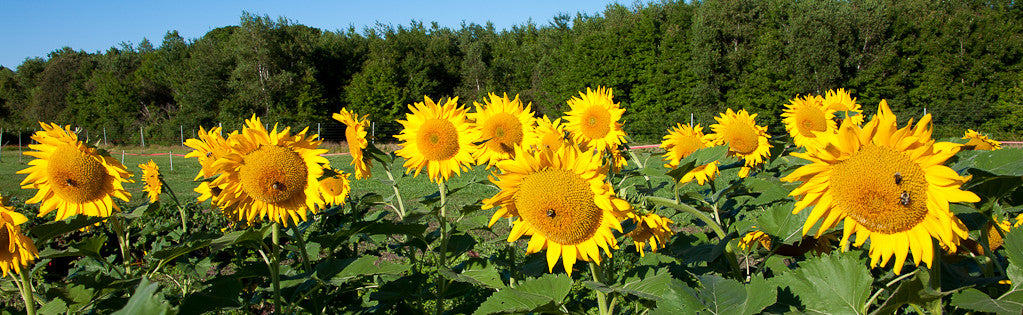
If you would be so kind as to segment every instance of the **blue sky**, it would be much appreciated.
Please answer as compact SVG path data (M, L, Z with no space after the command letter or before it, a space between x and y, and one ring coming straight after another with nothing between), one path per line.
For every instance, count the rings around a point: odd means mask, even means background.
M407 25L414 19L428 24L434 21L445 27L458 28L462 22L483 24L490 20L498 30L522 24L531 19L539 25L545 25L560 13L567 13L573 16L578 12L590 15L601 14L608 4L617 2L629 5L633 3L610 0L564 0L488 1L478 0L408 1L384 0L342 1L221 1L213 0L199 1L189 0L169 2L141 1L44 1L0 0L0 65L14 69L29 57L45 57L50 52L65 46L91 53L102 52L123 42L137 44L147 37L157 48L168 30L177 30L185 39L194 39L217 27L238 24L243 11L275 18L282 16L296 23L327 30L340 30L353 26L360 30L379 22L396 26Z

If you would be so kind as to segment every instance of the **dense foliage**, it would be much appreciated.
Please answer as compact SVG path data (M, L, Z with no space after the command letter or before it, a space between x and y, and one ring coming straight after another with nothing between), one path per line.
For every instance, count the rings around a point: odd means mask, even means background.
M236 127L251 114L297 127L329 121L328 113L346 107L387 122L399 118L420 96L460 96L462 102L481 101L488 90L518 94L541 114L560 116L568 99L587 86L606 85L616 90L626 111L629 131L636 139L653 140L676 122L694 119L705 124L726 106L760 112L774 131L781 127L777 118L788 98L845 86L864 104L874 104L887 96L895 111L905 117L934 113L938 136L958 136L963 128L981 129L1003 140L1016 139L1023 131L1023 62L1023 12L1011 1L893 1L889 0L821 1L745 1L661 2L630 7L612 4L600 15L555 16L548 24L525 23L504 31L489 25L468 24L454 29L414 22L408 25L377 25L366 29L322 30L287 20L243 14L239 25L214 29L198 39L186 39L171 30L157 48L148 39L92 54L66 47L51 52L46 58L29 58L15 69L0 68L0 121L5 128L33 128L36 121L51 121L97 131L103 128L115 139L137 139L140 127L154 138L177 139L180 126L190 130L219 123Z

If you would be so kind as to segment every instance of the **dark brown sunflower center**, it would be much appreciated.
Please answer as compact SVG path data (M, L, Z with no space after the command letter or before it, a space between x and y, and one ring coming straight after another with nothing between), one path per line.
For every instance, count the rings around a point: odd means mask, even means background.
M274 204L287 201L294 197L299 195L305 190L307 183L307 168L302 158L294 151L285 147L273 145L264 145L244 156L239 174L240 180L244 192L255 199L264 202Z
M590 106L582 113L582 122L580 128L582 135L589 139L600 139L605 137L610 132L611 124L611 117L610 113L607 109L600 106Z
M848 159L832 166L829 188L839 208L861 225L873 232L889 234L903 232L911 229L923 221L927 213L928 183L922 168L903 153L889 148L872 145L866 145Z
M759 144L758 134L753 127L745 123L738 122L728 125L723 131L723 135L728 144L731 151L746 155L753 153L757 148Z
M529 223L544 237L554 242L565 245L577 244L592 238L601 224L602 212L596 205L593 199L594 195L588 183L571 171L559 169L545 169L526 176L522 181L514 198L514 202L520 216Z
M341 195L344 190L344 179L339 176L335 176L324 179L320 183L321 186L324 192L325 191L327 195L334 197Z
M800 134L806 137L814 137L813 131L823 131L827 130L827 124L828 120L825 118L825 114L818 106L805 106L797 112L795 117L798 124L798 130Z
M523 138L523 131L522 125L516 117L507 113L499 113L484 121L482 127L484 140L489 139L486 144L488 148L506 154L510 154L514 153L514 145L521 145Z
M77 148L69 145L61 145L54 152L48 161L46 173L50 184L55 193L64 200L75 203L82 203L91 201L101 198L104 194L106 185L112 180L107 178L104 165L94 157L88 155Z
M459 150L458 135L456 127L450 121L443 119L429 119L421 125L417 138L417 145L420 152L427 160L440 161L449 159L455 156Z

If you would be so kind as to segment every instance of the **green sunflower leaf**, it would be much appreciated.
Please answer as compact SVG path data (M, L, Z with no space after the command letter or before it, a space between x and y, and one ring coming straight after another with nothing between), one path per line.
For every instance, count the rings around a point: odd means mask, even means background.
M557 307L567 296L572 286L572 279L565 275L552 275L548 274L538 278L526 280L514 288L504 289L494 293L483 302L474 314L511 313L545 311L558 311Z
M811 313L844 314L862 314L866 309L866 303L871 291L873 278L866 267L866 262L858 258L858 252L849 252L845 253L836 253L806 260L798 268L780 276L781 286L788 286L795 295L801 300L807 311Z
M121 314L175 314L177 313L161 295L156 294L159 287L158 283L151 282L146 278L143 277L131 298L123 308L113 313L114 315Z
M692 314L696 313L723 314L756 314L777 301L777 286L773 280L766 280L759 276L754 277L750 283L744 284L732 279L727 279L714 275L698 276L701 288L689 288L676 281L672 287L674 294L665 294L667 296L652 313L657 314Z
M758 229L768 234L781 239L783 244L791 244L798 242L802 239L802 229L804 224L813 208L804 209L797 214L792 214L794 202L785 202L773 206L765 211L757 220ZM812 229L809 233L813 233Z
M1013 229L1003 237L1005 252L1010 264L1006 269L1008 279L1011 283L1009 290L1004 293L996 299L994 299L981 291L971 288L954 295L951 300L951 304L965 309L1002 314L1018 314L1023 313L1023 232L1017 229Z

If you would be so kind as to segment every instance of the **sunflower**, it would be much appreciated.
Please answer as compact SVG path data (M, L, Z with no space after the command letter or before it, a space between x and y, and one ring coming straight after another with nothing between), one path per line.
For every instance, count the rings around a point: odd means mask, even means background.
M566 142L564 126L560 118L551 121L546 114L540 119L536 120L537 124L535 128L535 133L538 137L536 138L537 142L529 143L527 138L524 147L530 148L530 150L535 151L545 147L555 150L559 149Z
M449 99L443 105L437 104L428 97L424 97L424 101L407 106L411 112L406 115L406 120L397 120L405 127L395 138L401 141L400 148L394 153L406 159L404 165L407 173L415 170L415 177L426 167L431 181L439 183L447 180L453 174L460 174L463 169L467 169L475 161L472 157L474 149L473 141L478 138L472 124L467 121L466 114L467 110L457 104L457 97Z
M853 123L860 127L863 123L864 119L860 104L856 104L856 98L851 97L851 94L844 89L840 89L834 90L830 90L826 91L823 101L823 105L827 111L841 112L844 116L842 119L847 118L851 118Z
M835 110L827 108L823 104L823 99L819 96L808 96L798 97L790 101L782 115L786 130L792 138L795 145L799 147L817 146L817 132L827 132L834 133L837 129L837 125L834 119Z
M229 137L230 151L215 161L212 166L215 173L221 174L209 184L209 188L217 187L222 191L213 199L226 212L233 213L232 219L239 220L243 218L251 224L264 217L286 226L307 220L307 212L315 212L325 203L320 196L319 179L324 174L323 167L329 163L321 154L328 150L318 148L322 141L316 139L317 135L306 137L307 128L295 135L290 135L290 127L278 132L276 124L269 133L259 119L253 115L251 119L247 119L242 131Z
M968 129L962 139L968 139L969 141L965 144L964 149L981 150L997 150L1001 149L1001 142L991 139L986 136L981 134L978 132L971 129Z
M22 268L28 267L30 263L39 257L38 252L34 244L33 240L22 234L20 224L27 222L28 219L23 215L15 211L12 207L0 205L0 268L5 278L9 273L20 274Z
M39 216L43 216L54 210L58 210L55 220L63 220L74 215L80 214L90 216L107 217L120 208L113 202L112 198L117 198L127 202L131 195L122 187L124 182L134 182L129 178L134 175L120 163L105 152L81 142L68 126L62 128L56 124L40 123L43 130L36 132L31 138L38 143L29 145L33 151L23 153L36 158L28 163L29 167L16 173L29 175L20 183L23 189L38 189L37 194L25 203L41 203Z
M676 168L681 160L697 150L708 147L707 143L704 140L705 135L702 128L698 123L694 126L677 124L678 125L668 130L668 134L663 137L660 147L666 151L662 159L667 162L663 167L670 168Z
M333 114L332 118L346 125L346 139L352 159L351 165L353 165L355 177L358 179L370 178L371 159L362 152L368 147L366 126L369 126L368 115L364 115L361 119L352 111L342 108L340 112Z
M740 249L744 250L748 250L752 248L756 249L755 248L758 244L767 250L771 249L772 242L770 236L764 232L759 230L755 230L745 234L739 242L738 245Z
M524 108L517 94L514 99L509 99L506 94L502 98L491 92L484 104L474 102L475 108L475 113L469 113L468 118L475 122L475 127L478 137L474 141L480 144L476 151L476 159L478 164L487 164L486 168L490 168L500 161L506 159L514 158L514 146L525 146L539 142L539 137L534 128L536 118L532 117L531 104L526 104Z
M726 112L714 118L719 123L709 126L714 133L705 136L705 140L714 145L728 145L728 153L744 160L744 165L738 175L743 178L747 177L752 169L765 161L771 155L769 150L772 146L767 142L770 137L766 132L767 127L755 125L756 114L751 115L744 110L734 111L728 108Z
M339 170L335 170L335 175L320 180L320 184L321 194L326 204L332 206L343 205L351 189L349 177L350 174L345 173Z
M699 165L682 176L678 184L688 183L694 180L701 186L707 182L713 180L719 172L719 168L718 167L719 161L713 161L703 165Z
M567 102L571 109L567 112L565 117L566 129L576 143L584 144L600 152L606 152L614 149L626 142L625 137L626 135L622 128L623 124L619 121L626 109L620 108L620 104L612 102L613 94L612 89L599 87L595 91L588 88L585 94L580 91L580 97L574 97Z
M201 125L198 134L198 139L192 138L186 140L184 144L194 150L185 155L185 158L197 158L201 166L200 171L193 180L198 180L202 178L208 178L217 175L213 170L212 165L217 159L227 153L230 149L226 139L221 136L221 127L214 127L207 131Z
M657 252L658 249L665 247L667 241L674 233L669 226L673 221L653 213L646 214L631 214L628 216L636 222L636 228L627 234L633 241L642 258L647 242L650 246L651 252Z
M496 164L502 174L492 176L491 181L501 189L494 197L483 199L483 209L498 208L489 222L490 227L502 217L517 217L507 241L512 242L525 235L531 235L527 248L527 254L546 249L548 266L551 273L560 256L567 273L571 274L574 263L578 260L600 262L600 248L610 257L610 248L617 248L617 241L611 230L622 231L620 221L632 207L628 202L616 197L610 185L605 182L607 169L601 166L601 158L589 151L582 151L572 145L565 145L556 150L545 148L535 154L529 154L520 147L516 148L516 159L503 161Z
M151 203L158 202L162 187L162 184L158 165L156 165L154 161L151 160L147 163L139 164L139 168L143 169L143 174L144 186L143 191L147 192Z
M912 122L900 129L886 101L881 101L877 115L862 128L848 118L844 120L837 134L824 136L821 148L791 155L811 161L782 179L789 182L801 181L802 185L791 192L791 196L801 196L794 209L793 214L813 205L803 229L804 236L819 220L824 219L816 236L839 224L839 220L844 219L842 247L846 248L851 234L856 233L855 246L860 247L869 239L871 243L869 252L872 266L885 266L891 257L895 257L895 274L900 273L908 253L912 252L915 265L923 261L930 267L934 256L931 238L937 239L941 245L954 251L961 238L967 237L966 226L949 211L949 202L978 202L978 195L959 189L969 178L961 176L943 163L959 151L962 145L946 142L936 142L931 139L931 115L925 115L914 127Z

